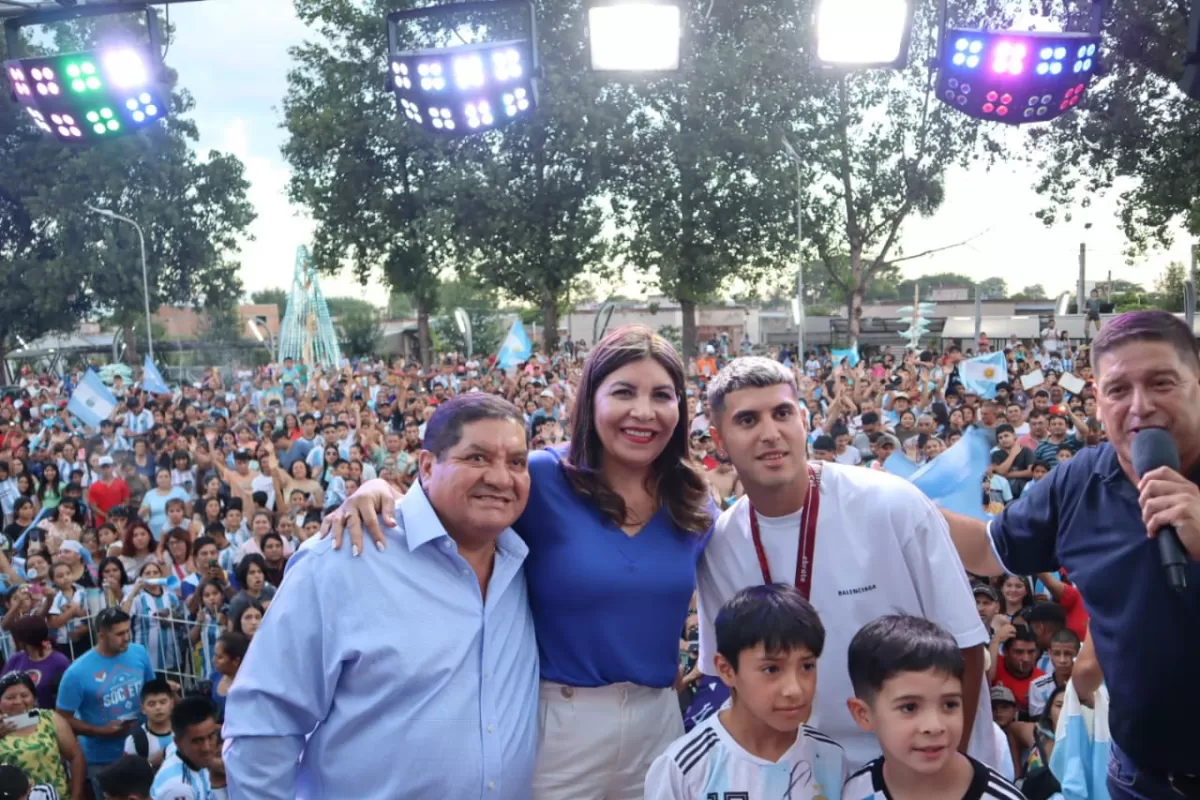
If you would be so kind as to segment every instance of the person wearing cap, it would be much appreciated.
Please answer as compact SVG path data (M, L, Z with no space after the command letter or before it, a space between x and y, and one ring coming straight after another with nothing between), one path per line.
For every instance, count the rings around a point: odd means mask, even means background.
M993 721L1006 733L1011 724L1017 720L1019 711L1016 698L1011 689L1003 685L997 685L990 688L990 696L993 713Z
M540 407L532 414L530 421L530 430L534 431L548 420L558 420L560 415L557 399L553 389L545 388L539 394Z
M125 505L131 498L131 491L125 480L115 475L113 458L109 455L101 455L97 463L100 474L88 488L88 505L93 514L95 525L101 525L106 521L109 511L115 507Z
M1090 637L1110 698L1109 717L1112 739L1107 787L1113 800L1164 800L1200 796L1200 751L1193 736L1179 736L1200 720L1200 698L1195 679L1200 650L1196 627L1200 614L1200 401L1200 350L1193 332L1171 313L1141 310L1120 315L1104 326L1092 342L1091 359L1097 379L1099 413L1107 427L1110 442L1082 451L1036 483L988 524L947 513L953 539L966 566L972 573L1032 575L1066 568L1091 614ZM1135 437L1149 428L1166 430L1178 454L1180 469L1161 467L1139 477L1131 456ZM1167 583L1156 537L1166 525L1174 527L1188 559L1184 571L1187 586L1178 590ZM1088 699L1099 683L1095 675L1085 683L1076 669L1072 679L1082 699Z
M993 620L1000 614L1001 606L1000 597L995 588L986 583L975 583L972 588L976 603L976 607L982 622L990 631L994 631Z
M871 443L871 452L873 457L870 463L870 468L879 471L886 471L886 462L893 454L902 451L902 447L898 438L890 433L883 432L874 434Z

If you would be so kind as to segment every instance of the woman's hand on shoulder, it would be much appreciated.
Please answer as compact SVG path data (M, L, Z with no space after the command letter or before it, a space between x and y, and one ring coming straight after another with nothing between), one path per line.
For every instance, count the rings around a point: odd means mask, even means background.
M348 531L354 556L359 556L363 552L364 527L380 551L386 548L386 540L378 520L381 515L387 527L395 527L396 523L394 510L397 493L387 481L376 478L365 483L335 511L326 516L322 523L320 537L333 536L333 549L340 549Z

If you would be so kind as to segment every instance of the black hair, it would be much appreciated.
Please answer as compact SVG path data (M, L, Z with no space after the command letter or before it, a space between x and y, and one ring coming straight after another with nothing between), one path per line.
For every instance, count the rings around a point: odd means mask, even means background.
M814 607L791 585L777 583L749 587L740 591L724 604L717 615L714 625L718 652L737 670L739 654L762 643L767 654L807 647L815 657L820 657L825 643L825 629Z
M1002 433L1010 433L1015 435L1015 430L1011 424L1003 423L996 426L994 430L995 434L998 436Z
M836 444L832 436L823 434L816 437L812 445L813 451L832 451L836 449Z
M147 759L134 755L126 755L105 767L97 776L101 789L106 796L123 797L149 797L155 773Z
M951 675L961 680L965 672L965 662L957 641L947 632L928 619L906 615L888 615L872 621L859 630L852 639L848 652L848 669L856 697L870 703L878 696L886 681L901 673L933 671Z
M171 713L171 727L176 736L183 736L188 729L209 719L216 719L216 708L212 700L202 695L188 697L177 703Z
M266 506L269 498L268 494L264 491L256 491L252 493L252 501L258 506Z
M1026 610L1023 615L1027 623L1042 622L1056 624L1061 627L1066 625L1066 612L1061 605L1051 602L1037 603L1032 607Z
M227 506L224 513L226 514L232 510L243 511L243 502L241 497L231 497L228 502Z
M249 637L249 635L245 634L242 628L242 620L247 610L256 609L261 615L265 615L265 607L257 600L251 600L248 604L244 606L232 621L232 627L234 632Z
M102 610L96 617L96 624L99 631L104 632L109 630L116 625L130 622L131 618L129 614L124 611L119 607L114 606Z
M9 630L14 642L18 646L40 646L50 639L48 626L44 617L31 615L17 618L12 624Z
M233 570L239 586L245 589L247 585L248 572L251 566L258 566L264 577L264 581L267 571L266 562L262 555L255 553L250 553L243 557L237 564Z
M1036 644L1037 640L1036 636L1032 629L1026 625L1018 624L1015 627L1015 632L1006 646L1006 650L1011 644L1019 641Z
M1053 465L1045 461L1037 461L1031 466L1031 470L1040 467L1048 472L1053 469Z
M204 535L196 538L192 545L192 552L195 553L202 547L206 545L218 546L216 542L211 536ZM216 523L215 524L220 525L220 523Z
M161 678L155 678L145 683L141 693L141 698L143 702L150 696L155 695L167 695L173 697L174 693L167 681Z
M1078 635L1070 629L1065 627L1053 633L1050 639L1050 645L1061 644L1069 644L1075 647L1077 651L1081 648L1081 641Z
M458 444L461 439L463 427L472 423L485 420L507 420L515 423L525 430L524 416L512 403L495 395L479 392L455 396L440 404L426 424L423 448L429 451L440 461L448 450Z
M999 465L1004 463L1008 458L1008 452L996 450L992 452L989 457L991 465Z
M216 643L222 645L226 655L235 659L244 659L250 643L249 638L243 634L232 631L226 631L219 636Z
M28 777L20 767L10 764L2 764L0 768L0 797L13 798L19 798L26 797L30 790L30 782Z

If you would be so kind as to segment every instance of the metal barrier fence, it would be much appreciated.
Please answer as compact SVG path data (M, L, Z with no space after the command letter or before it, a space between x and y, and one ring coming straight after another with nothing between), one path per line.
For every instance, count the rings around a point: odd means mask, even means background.
M185 616L187 612L167 609L150 617L135 611L131 616L132 641L146 647L155 670L161 676L179 683L185 695L203 691L214 671L212 663L217 639L225 629L215 622L201 622ZM95 619L105 606L102 598L89 597L88 617L73 620L66 626L67 636L59 636L64 629L52 629L50 638L56 649L73 661L95 645L97 627ZM5 662L19 650L8 631L0 631L0 648Z

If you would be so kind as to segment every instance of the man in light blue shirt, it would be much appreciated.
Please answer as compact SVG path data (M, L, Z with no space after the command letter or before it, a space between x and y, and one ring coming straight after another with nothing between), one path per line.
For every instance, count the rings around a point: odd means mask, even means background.
M430 422L419 461L421 480L396 507L397 528L384 528L388 543L383 553L368 559L332 549L332 540L311 538L297 554L227 698L224 758L231 800L291 800L428 798L529 800L536 757L538 690L538 652L522 566L528 549L510 527L525 507L530 487L523 416L513 405L493 395L478 393L459 396L440 405Z

